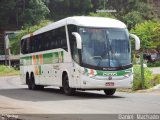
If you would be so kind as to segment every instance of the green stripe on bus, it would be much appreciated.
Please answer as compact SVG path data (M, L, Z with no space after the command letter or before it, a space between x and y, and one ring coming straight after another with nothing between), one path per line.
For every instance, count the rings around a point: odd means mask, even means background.
M21 60L21 64L26 65L30 65L32 61L31 58L31 56L26 56L28 57L22 57Z
M58 52L54 52L53 55L52 63L53 62L54 63L58 63L59 61L59 57Z
M64 52L62 51L59 52L47 53L42 54L43 58L42 57L43 61L42 59L43 63L44 64L49 64L60 63L64 62ZM21 64L24 65L30 65L35 63L33 63L34 61L32 59L33 56L29 56L25 57L21 57ZM36 61L35 65L36 64L40 64L39 61L40 63L39 56L40 55L35 55Z
M41 66L39 66L39 75L43 74L41 72Z
M92 74L99 76L111 76L109 75L114 76L123 76L127 74L128 73L132 73L132 68L126 69L126 70L112 71L106 71L98 70L94 70L86 68L85 69L85 74L89 76L90 74L94 75ZM92 71L92 72L91 73L91 71ZM94 71L94 72L93 73L93 71Z
M54 53L45 53L47 54L43 54L43 64L52 64L53 54Z

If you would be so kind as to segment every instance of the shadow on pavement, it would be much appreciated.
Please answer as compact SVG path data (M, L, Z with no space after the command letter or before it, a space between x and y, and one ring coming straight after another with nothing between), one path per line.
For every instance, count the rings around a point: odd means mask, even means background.
M82 99L80 100L93 99L118 99L123 98L125 97L117 96L106 96L105 94L91 93L87 92L83 92L77 91L74 96L66 96L61 90L57 89L49 88L45 88L44 90L40 91L35 91L29 90L26 88L21 88L17 89L0 89L0 95L3 96L14 99L26 101L35 101L33 102L38 101L58 101L63 100L61 101L68 100L78 100Z

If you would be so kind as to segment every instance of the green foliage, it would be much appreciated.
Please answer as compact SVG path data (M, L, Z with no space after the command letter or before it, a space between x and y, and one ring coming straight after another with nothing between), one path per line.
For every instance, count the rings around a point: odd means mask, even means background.
M131 30L131 32L135 34L140 38L141 42L141 47L145 49L146 48L158 48L160 45L160 30L159 25L160 27L160 22L154 21L146 21L142 23L136 25L134 29Z
M6 76L15 75L19 75L19 71L16 70L11 67L10 69L8 66L0 65L0 76Z
M145 78L144 87L147 89L153 87L153 85L151 81L152 81L153 77L153 75L150 69L149 68L145 68L144 73L144 80Z
M134 75L133 84L133 88L131 89L136 90L137 90L142 88L141 76L140 72L141 74L141 71L140 66L136 65L133 67Z
M160 21L158 22L157 22L156 26L153 30L154 32L153 36L152 36L154 41L153 45L157 47L156 48L160 50Z
M50 15L51 19L52 19L56 20L61 19L65 17L77 15L86 15L90 10L93 6L91 2L91 0L50 0L49 4L48 5L49 8L51 12L51 17Z
M13 16L13 13L12 13L14 10L16 6L16 0L0 0L0 12L1 10L0 15L0 27L3 27L8 25L8 23L12 22L10 21L10 17ZM14 14L15 16L15 13ZM13 22L13 19L12 20Z
M153 62L148 62L147 65L149 67L160 67L160 61L157 61Z
M143 0L111 0L107 2L107 6L113 8L117 10L117 12L115 16L119 19L120 19L124 18L122 17L134 11L136 11L140 13L143 18L147 18L147 17L150 13L150 8L147 3L147 1Z
M154 16L151 15L151 7L149 7L149 5L147 1L141 0L108 0L110 1L104 3L104 1L100 0L6 0L2 1L2 0L0 2L0 29L4 26L12 27L11 25L19 26L23 26L23 30L28 26L31 26L37 24L41 21L48 17L55 20L74 15L85 15L96 16L107 17L116 18L126 23L127 24L129 29L133 28L137 23L135 29L132 29L132 32L137 34L141 39L142 45L147 48L160 48L160 26L158 22L150 21L142 23L144 20L148 20L153 18ZM94 12L98 9L103 9L105 5L106 9L109 9L114 10L114 9L118 12L114 13L96 13ZM12 45L12 46L16 46L12 51L15 55L19 49L18 45L17 44L14 39ZM28 27L28 31L27 29L25 33L26 34L30 31Z
M145 20L149 20L154 18L154 17L151 13L151 8L148 4L147 1L141 0L109 0L109 1L105 3L106 9L116 10L117 12L110 14L112 13L98 13L96 16L110 17L119 19L120 20L127 24L129 30L134 27L137 23L141 23ZM104 9L104 1L100 0L95 1L97 2L92 2L94 11L96 11L96 9ZM93 14L92 16L94 16Z
M48 7L45 4L43 0L2 0L0 2L0 28L5 28L3 27L12 28L20 27L24 25L33 25L39 23L40 21L45 19L46 15L48 15L49 11Z
M11 44L11 53L14 54L19 54L20 52L20 41L23 36L28 34L31 33L32 33L37 30L45 26L50 23L52 22L48 20L43 20L45 21L42 21L38 24L31 27L29 27L29 26L20 31L20 32L17 36L16 38L9 40L12 41Z
M141 68L140 65L134 65L133 69L134 71L133 87L133 90L138 90L142 88L141 72ZM153 86L152 82L153 78L152 72L147 68L145 68L144 71L145 81L144 82L144 86L146 89L152 87L153 87Z
M137 23L141 23L142 22L142 18L141 13L140 13L136 11L132 11L128 13L124 16L123 15L123 20L127 25L129 30L134 27Z
M153 80L152 78L151 82L153 85L154 86L158 85L159 83L160 85L160 74L156 74L154 75L153 76Z
M56 20L61 19L65 17L77 15L84 15L99 16L115 18L125 22L129 27L129 29L133 27L136 24L143 21L144 20L148 20L153 19L156 15L151 14L152 10L153 12L151 5L145 0L108 0L107 2L102 0L6 0L2 1L2 0L0 2L0 26L16 27L20 27L26 25L34 25L38 23L40 22L38 21L44 20L47 16L47 18ZM108 13L98 13L92 14L98 9L104 9L104 7L107 9L115 10L118 12L112 14Z
M41 1L43 0L29 0L27 1L26 2L26 6L28 6L27 8L23 10L24 14L22 14L18 17L20 17L20 22L21 22L28 25L34 25L40 23L38 22L44 20L46 16L49 12L49 10L44 3L44 2ZM24 21L25 19L25 23Z
M95 13L91 12L90 14L89 12L89 16L104 17L115 18L111 13L101 12Z

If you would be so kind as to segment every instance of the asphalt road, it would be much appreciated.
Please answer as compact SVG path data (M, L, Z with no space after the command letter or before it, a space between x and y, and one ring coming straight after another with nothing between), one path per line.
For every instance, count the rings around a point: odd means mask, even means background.
M20 78L16 76L14 77L0 77L0 113L25 114L61 114L111 114L109 113L115 114L119 114L126 113L124 114L137 113L159 113L160 115L160 93L159 91L155 92L143 93L133 93L117 92L114 96L110 97L105 96L103 92L101 91L93 91L81 92L77 92L75 96L67 96L62 93L59 89L57 89L50 87L46 88L42 91L34 91L28 90L26 85L21 85Z
M152 71L152 74L160 74L160 67L153 67L149 69Z

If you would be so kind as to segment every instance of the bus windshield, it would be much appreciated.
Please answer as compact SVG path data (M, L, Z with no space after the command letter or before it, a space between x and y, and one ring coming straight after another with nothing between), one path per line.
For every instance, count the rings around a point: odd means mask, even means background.
M82 47L83 45L82 52L82 63L85 64L97 67L121 67L126 66L131 64L131 50L130 46L129 35L127 29L113 28L94 28L80 27L79 30L79 32L82 38Z

